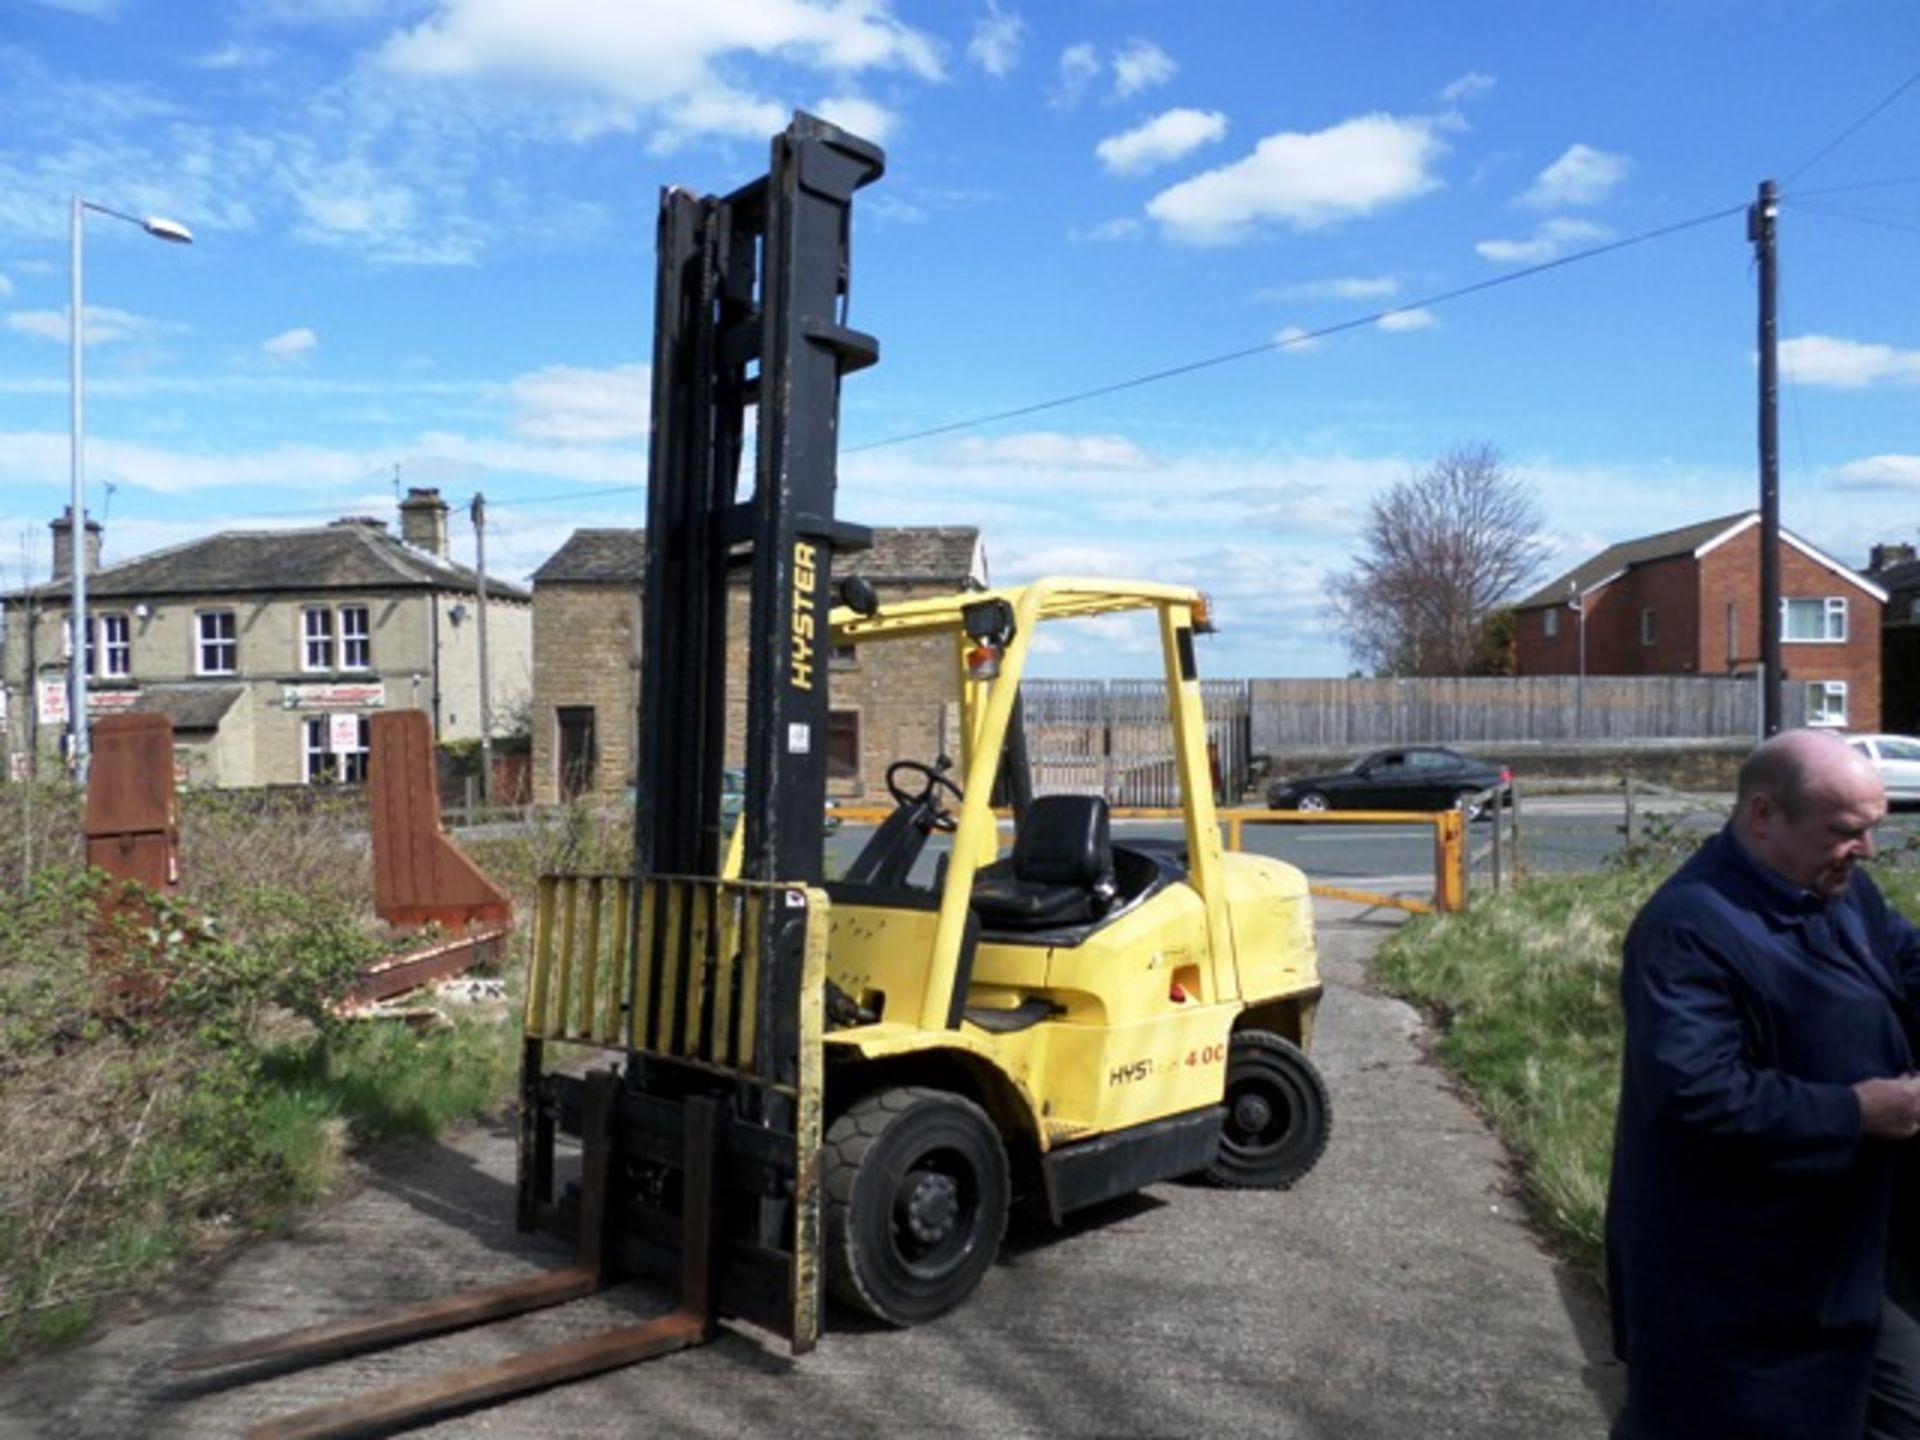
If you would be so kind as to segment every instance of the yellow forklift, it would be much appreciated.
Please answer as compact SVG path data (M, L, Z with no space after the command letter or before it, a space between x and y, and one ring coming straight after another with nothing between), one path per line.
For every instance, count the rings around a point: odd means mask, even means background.
M652 1320L286 1417L254 1432L278 1440L383 1430L699 1344L729 1315L758 1323L803 1353L818 1337L828 1292L893 1325L926 1322L962 1302L992 1266L1016 1199L1053 1217L1181 1176L1233 1187L1285 1187L1312 1167L1328 1143L1328 1094L1306 1053L1320 992L1305 879L1280 861L1222 851L1194 650L1208 617L1197 591L1148 583L1063 578L882 605L858 577L834 584L834 559L870 544L870 532L834 517L840 380L878 357L877 342L847 325L852 195L883 170L877 147L803 114L775 139L769 173L725 197L663 192L659 224L634 870L542 877L527 982L518 1161L518 1221L573 1233L575 1262L542 1275L186 1357L181 1368L286 1367L566 1302L627 1276L665 1276L679 1287L674 1308ZM1020 720L1019 685L1041 627L1130 613L1156 625L1164 656L1167 745L1182 791L1180 836L1134 839L1100 795L1032 794ZM823 833L831 646L944 645L960 695L956 756L898 757L885 774L896 805L839 874L829 875ZM746 573L744 779L727 751L729 588ZM759 411L750 489L741 474L749 408ZM730 843L721 816L736 797L740 820Z

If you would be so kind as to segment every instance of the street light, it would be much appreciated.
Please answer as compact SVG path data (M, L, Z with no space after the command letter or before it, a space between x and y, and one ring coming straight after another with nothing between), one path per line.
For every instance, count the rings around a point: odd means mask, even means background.
M71 598L69 622L69 723L74 779L83 786L87 781L90 748L87 721L87 640L89 636L86 595L85 541L86 525L84 466L83 381L84 322L82 244L84 211L91 210L134 224L153 237L175 243L192 243L191 231L177 222L157 216L138 217L74 196L71 201L70 298L70 332Z
M1584 740L1584 685L1586 666L1584 625L1585 615L1584 594L1580 592L1576 581L1568 580L1569 595L1568 606L1576 615L1578 664L1576 687L1576 736Z

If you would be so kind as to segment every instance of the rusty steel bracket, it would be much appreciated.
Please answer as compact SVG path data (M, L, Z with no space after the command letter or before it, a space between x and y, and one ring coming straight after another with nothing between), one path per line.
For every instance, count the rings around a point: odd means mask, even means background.
M475 963L498 957L513 923L509 898L443 831L429 724L424 712L408 710L373 715L368 775L376 914L402 934L435 925L447 933L385 958L363 971L353 990L353 1003L361 1007L461 973Z
M693 1097L687 1103L683 1240L680 1291L675 1308L665 1315L462 1371L453 1371L315 1407L262 1423L247 1431L248 1440L320 1440L372 1431L384 1433L499 1399L557 1385L707 1342L717 1333L715 1237L721 1232L713 1212L722 1195L717 1181L724 1107L709 1098ZM611 1283L609 1226L612 1213L618 1079L611 1070L589 1075L584 1092L581 1204L575 1263L569 1267L372 1316L351 1319L177 1357L169 1368L193 1372L274 1362L282 1368L321 1363L347 1354L404 1343L584 1297Z
M134 712L101 717L92 725L92 753L83 824L87 865L108 874L114 882L98 898L98 921L90 941L90 956L96 971L107 971L123 956L109 939L126 926L144 927L154 924L147 894L169 897L178 892L180 880L172 724L164 714ZM151 1000L169 978L161 974L117 972L102 977L106 993L116 1000Z

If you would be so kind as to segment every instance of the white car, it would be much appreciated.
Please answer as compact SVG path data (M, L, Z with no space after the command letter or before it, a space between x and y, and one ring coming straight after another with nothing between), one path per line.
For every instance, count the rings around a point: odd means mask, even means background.
M1847 743L1867 756L1875 765L1883 781L1890 805L1920 803L1920 739L1902 735L1868 734L1847 736Z

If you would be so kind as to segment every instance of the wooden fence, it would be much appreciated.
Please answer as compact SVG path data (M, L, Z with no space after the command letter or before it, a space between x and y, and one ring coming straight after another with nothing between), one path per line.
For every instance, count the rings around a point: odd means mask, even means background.
M1758 690L1754 677L1546 677L1411 679L1273 679L1248 681L1252 751L1268 755L1318 750L1349 751L1402 743L1511 741L1606 742L1651 739L1754 738L1758 733Z

